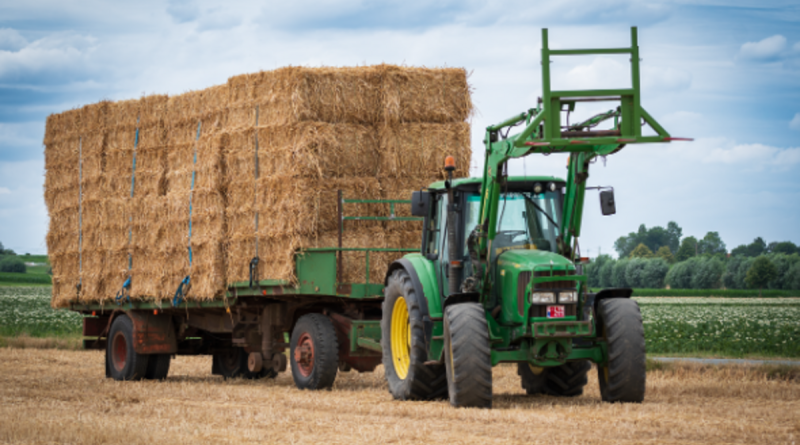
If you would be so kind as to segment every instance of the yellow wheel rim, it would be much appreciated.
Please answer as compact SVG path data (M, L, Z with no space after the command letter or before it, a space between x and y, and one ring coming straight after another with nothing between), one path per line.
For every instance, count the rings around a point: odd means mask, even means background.
M541 375L544 370L544 368L542 367L535 366L531 364L529 364L530 369L534 375Z
M407 377L410 365L410 348L411 342L409 316L407 305L403 296L397 298L392 310L391 327L391 349L394 367L398 377L403 380Z

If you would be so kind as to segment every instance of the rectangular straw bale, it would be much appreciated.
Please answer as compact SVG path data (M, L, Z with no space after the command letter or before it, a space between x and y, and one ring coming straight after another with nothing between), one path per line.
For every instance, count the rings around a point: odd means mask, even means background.
M202 115L204 107L202 90L194 90L175 96L171 96L168 100L167 111L164 121L166 127L169 128L188 123L196 125L198 117Z
M105 222L106 213L105 208L105 199L101 197L88 197L81 202L82 218L82 227L83 247L89 249L100 249L104 248L103 243L104 236L103 231L103 226Z
M80 136L81 129L80 125L81 119L81 109L77 108L57 114L52 114L47 118L46 125L44 143L46 144Z
M467 176L471 158L470 137L470 129L469 124L461 122L445 124L415 123L383 126L380 130L381 144L381 175L387 177L407 177L411 175L418 177L441 179L445 179L445 173L443 168L445 158L449 155L455 158L457 168Z
M127 250L106 250L102 252L103 256L103 271L98 288L98 293L94 296L97 301L113 301L114 296L121 288L124 283L130 275L130 271L128 267L129 261L129 255Z
M296 282L294 263L294 254L302 245L300 238L295 236L263 237L259 235L259 252L260 260L258 266L260 280L269 279L286 280L292 283ZM245 267L245 273L240 276L242 281L249 280L249 274ZM238 259L246 259L246 266L252 257ZM230 274L227 280L231 281Z
M191 189L192 177L192 172L195 171L195 189L207 189L222 190L225 185L225 165L223 155L223 151L227 137L227 133L216 133L209 135L203 136L196 142L178 145L171 147L168 153L167 172L167 187L168 193L179 191L187 191ZM197 154L197 163L194 162L195 150Z
M102 196L106 162L105 149L106 145L105 140L105 134L101 132L96 132L82 137L82 158L81 162L82 166L82 173L81 186L84 198L91 197L98 197Z
M102 300L104 289L103 283L105 264L105 255L103 250L98 248L84 248L81 254L82 268L80 273L81 287L79 299L85 302ZM119 282L119 287L123 284Z
M56 309L67 308L70 301L74 300L77 293L75 286L76 275L70 271L61 275L54 274L51 279L52 283L51 306Z
M108 111L109 107L112 102L105 100L97 103L84 106L81 110L80 124L81 128L81 135L85 137L94 134L100 134L108 130Z
M242 129L244 130L232 131L227 133L225 156L226 171L228 183L239 180L255 180L255 134L253 129Z
M157 127L163 127L164 123L164 119L167 113L168 97L167 95L151 95L147 96L143 96L140 100L139 111L139 118L138 127L142 128Z
M227 84L229 92L228 109L228 114L226 123L226 127L230 129L238 129L251 127L255 125L255 117L254 88L256 79L260 73L244 74L229 78Z
M189 296L193 299L210 299L220 295L224 291L226 283L226 271L224 247L226 242L225 233L225 220L224 216L225 205L223 195L217 191L196 191L192 198L192 235L190 241L193 259L191 264L192 290Z
M129 197L131 193L131 181L133 161L133 152L132 145L130 150L107 150L105 156L106 159L103 183L103 191L106 197L120 198Z
M51 221L46 238L48 250L48 253L57 254L69 252L77 252L79 249L79 233L80 227L79 220L78 203L74 202L72 205L63 207L59 211L50 213Z
M111 102L107 109L107 116L106 121L110 131L112 127L115 131L125 130L132 130L136 128L140 109L140 101L136 99L127 100Z
M380 199L380 188L377 178L352 178L321 181L311 179L280 176L260 177L257 187L257 209L263 217L259 227L259 235L263 237L297 236L314 234L320 231L332 230L338 227L338 213L337 190L342 190L345 197L357 197L361 199ZM375 209L369 204L364 204L359 216L374 216ZM373 222L359 221L360 226L380 225Z
M340 68L324 67L319 68L289 67L258 73L255 80L254 93L255 103L259 105L259 125L280 125L303 121L315 121L335 123L349 123L374 124L380 121L381 115L380 96L382 71L380 67L365 66Z
M380 227L370 227L357 230L345 230L342 234L342 247L349 248L363 248L367 247L378 248L387 248L386 232ZM344 251L342 255L343 268L341 278L343 283L365 283L366 277L366 252L360 251ZM387 254L380 252L369 252L370 283L377 283L381 281L388 267L385 258ZM323 232L317 239L307 239L302 247L333 247L338 246L338 231Z
M261 175L298 175L306 177L329 178L359 177L374 176L378 173L380 157L378 139L371 127L347 123L331 124L323 122L303 122L294 124L257 127L259 151L259 169Z
M102 200L101 220L99 224L100 232L100 239L99 243L103 249L110 250L126 250L129 244L132 209L130 199L126 198L110 198ZM84 220L84 228L87 229L88 222Z
M247 234L240 230L236 235L227 237L226 248L226 274L228 282L247 281L249 278L249 264L251 259L255 257L255 252L256 238L254 229L255 225L252 223L253 230ZM245 215L250 217L239 220L241 226L245 225L247 221L253 221L252 215ZM226 217L230 227L231 216L230 214ZM233 219L237 220L244 215L235 215ZM262 249L260 253L266 252Z
M383 121L391 124L417 122L434 123L450 123L463 122L471 116L473 106L470 97L470 87L467 80L468 75L463 68L419 68L387 65L383 67L382 97L383 101Z
M153 148L143 148L136 151L136 162L134 192L134 196L156 196L166 194L166 158L167 152L161 147L155 147Z

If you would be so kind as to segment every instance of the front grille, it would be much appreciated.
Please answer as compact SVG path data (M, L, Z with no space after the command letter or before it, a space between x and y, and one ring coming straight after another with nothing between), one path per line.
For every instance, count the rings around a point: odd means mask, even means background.
M518 274L517 293L518 313L520 316L524 316L525 306L525 301L527 297L526 290L531 278L531 271L525 271Z
M563 281L559 281L540 283L536 283L534 286L534 291L554 289L552 290L576 289L576 281L572 280L565 280ZM547 317L547 304L542 305L532 305L530 309L530 317ZM565 316L575 316L577 313L577 304L563 304L565 312ZM551 276L551 271L538 271L533 275L537 277L547 277ZM552 271L552 276L568 276L567 271ZM569 270L569 275L573 275L575 273Z

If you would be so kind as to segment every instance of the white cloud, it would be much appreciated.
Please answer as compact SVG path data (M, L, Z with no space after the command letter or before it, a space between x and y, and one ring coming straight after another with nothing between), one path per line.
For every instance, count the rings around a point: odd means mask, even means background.
M27 41L17 30L6 28L0 28L0 50L7 51L16 51L20 49L26 45Z
M35 41L15 52L0 51L0 79L20 80L24 83L32 75L48 74L66 77L76 71L86 69L84 64L86 54L95 43L96 39L74 33L66 33L62 34L54 34Z
M763 61L772 60L778 57L783 52L786 47L787 41L785 37L781 35L775 35L756 42L747 42L742 45L739 54L743 59L750 60L759 60Z
M796 130L800 130L800 112L799 112L794 115L793 119L789 122L789 127Z
M0 187L0 195L9 194L11 194L11 190L9 188L5 187Z
M732 139L724 138L700 138L694 142L682 143L672 143L669 148L670 155L689 161L695 161L704 164L711 164L737 166L749 171L784 171L800 163L800 147L781 148L757 143L753 144L741 144Z

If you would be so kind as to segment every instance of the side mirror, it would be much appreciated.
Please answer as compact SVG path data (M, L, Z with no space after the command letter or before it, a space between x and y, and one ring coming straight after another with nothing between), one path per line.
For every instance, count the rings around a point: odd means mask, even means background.
M613 189L611 190L601 191L599 194L602 214L605 216L612 215L616 213L614 194Z
M430 192L424 191L413 191L411 199L411 212L412 216L423 217L428 216L429 212L430 204Z

